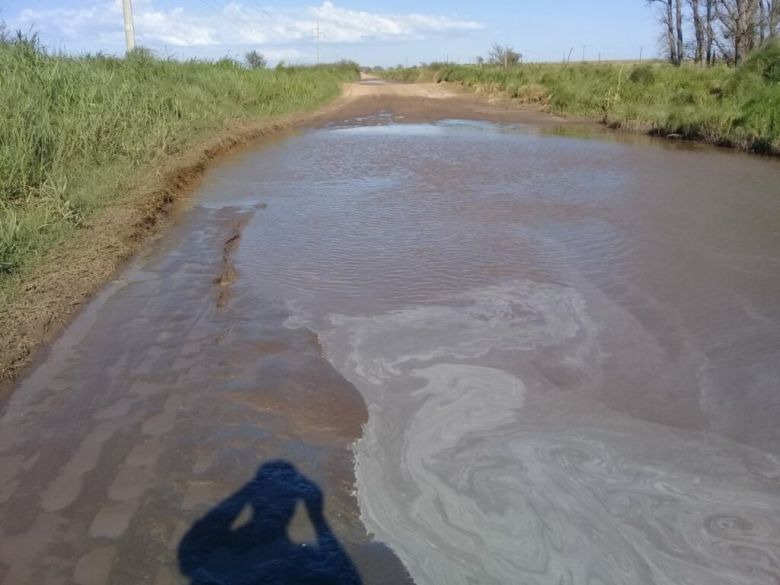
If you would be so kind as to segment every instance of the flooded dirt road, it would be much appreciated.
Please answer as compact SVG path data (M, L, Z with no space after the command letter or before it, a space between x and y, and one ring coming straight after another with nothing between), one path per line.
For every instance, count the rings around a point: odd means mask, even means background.
M445 584L780 584L780 199L777 161L605 132L417 88L411 96L356 85L349 100L315 128L233 156L208 174L192 204L150 252L137 259L90 305L20 383L3 407L0 434L0 578L3 583L198 583L235 574L237 548L203 553L199 533L219 534L235 524L262 544L249 546L257 576L279 570L280 550L316 575L322 550L347 582ZM238 518L245 505L255 511L252 520ZM327 527L317 512L321 490Z

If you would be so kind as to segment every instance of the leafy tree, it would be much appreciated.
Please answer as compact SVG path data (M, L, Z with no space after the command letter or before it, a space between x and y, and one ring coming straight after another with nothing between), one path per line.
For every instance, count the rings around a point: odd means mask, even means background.
M267 62L265 58L262 54L255 50L251 50L245 54L245 61L247 65L250 69L265 69L267 66Z

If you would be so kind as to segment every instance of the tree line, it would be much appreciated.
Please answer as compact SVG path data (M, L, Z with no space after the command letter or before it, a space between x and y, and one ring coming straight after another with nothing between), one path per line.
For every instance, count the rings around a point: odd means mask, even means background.
M717 60L737 65L755 48L773 38L780 36L780 0L644 0L648 5L659 5L659 21L663 26L662 41L665 53L671 64L680 65L687 57L699 64L713 65ZM692 33L691 41L686 41L686 36Z

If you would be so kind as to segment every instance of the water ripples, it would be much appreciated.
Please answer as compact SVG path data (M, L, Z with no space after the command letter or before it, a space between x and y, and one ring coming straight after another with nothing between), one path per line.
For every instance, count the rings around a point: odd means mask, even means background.
M774 232L733 216L768 215L766 194L735 187L733 169L750 167L758 185L777 184L780 175L766 164L723 156L548 136L481 125L445 124L312 132L261 154L245 170L257 198L270 203L246 229L235 261L243 279L265 296L286 300L292 313L288 325L309 327L318 334L328 358L365 396L370 415L356 452L359 502L367 528L397 551L420 584L504 584L759 585L780 583L780 459L763 451L681 429L707 429L768 443L779 440L773 384L780 372L767 347L776 347L777 279L763 271L780 244ZM752 257L751 271L731 270ZM230 198L241 189L230 183Z
M395 549L419 583L532 583L675 584L709 585L777 583L780 557L780 512L768 490L773 487L732 454L726 441L710 443L676 430L658 434L656 426L590 408L575 399L538 412L547 395L536 395L535 408L527 406L528 388L545 382L530 356L543 352L550 360L568 364L580 385L599 379L597 331L583 298L571 288L515 280L501 286L483 287L451 296L444 304L414 306L382 315L359 317L333 314L320 335L330 361L367 396L370 418L356 447L359 502L367 528ZM697 460L730 463L701 476L692 469ZM770 468L773 460L755 452L752 456ZM511 361L491 358L496 352L511 352Z

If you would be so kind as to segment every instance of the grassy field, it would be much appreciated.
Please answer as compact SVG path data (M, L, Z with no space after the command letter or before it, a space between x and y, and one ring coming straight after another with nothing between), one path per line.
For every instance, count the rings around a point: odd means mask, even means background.
M125 59L104 56L70 57L45 54L34 38L7 38L0 43L0 289L4 278L19 274L34 263L36 258L90 220L90 216L122 195L140 172L153 167L155 163L237 120L255 120L314 107L338 95L342 82L357 77L357 68L350 65L262 70L247 70L228 60L216 63L164 61L138 55Z
M780 154L780 41L753 53L738 69L721 66L707 69L690 65L675 67L661 63L644 64L596 63L572 64L522 64L514 67L435 65L424 68L393 69L382 72L385 77L401 81L424 79L458 83L481 92L499 93L522 102L540 104L554 112L595 117L611 125L664 135L678 134L684 137L756 152Z

